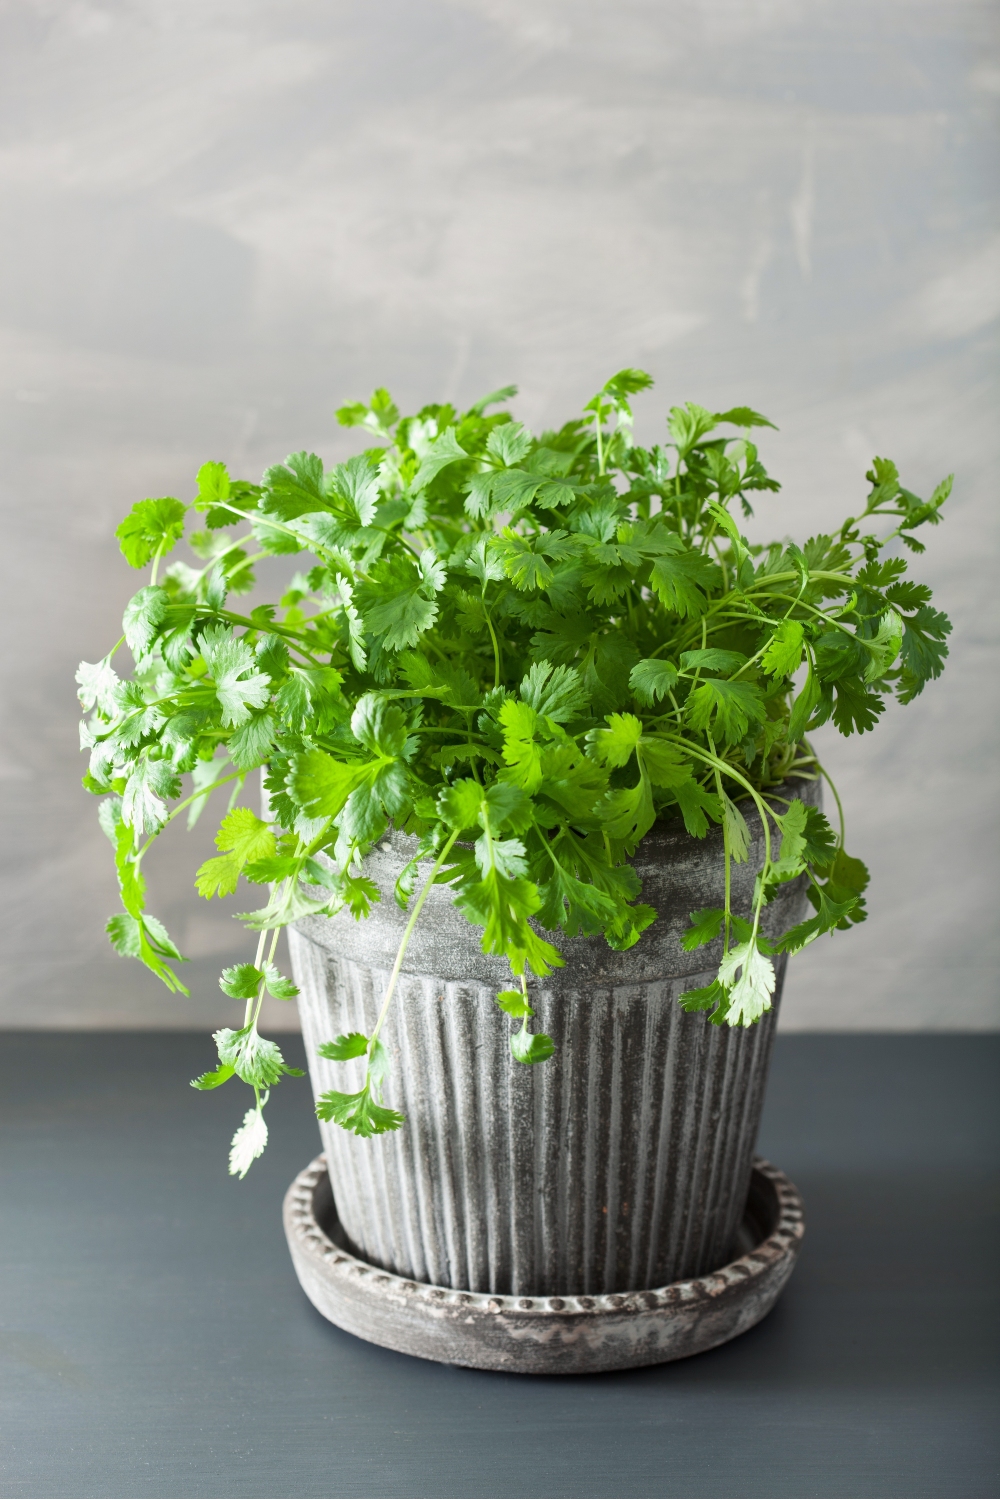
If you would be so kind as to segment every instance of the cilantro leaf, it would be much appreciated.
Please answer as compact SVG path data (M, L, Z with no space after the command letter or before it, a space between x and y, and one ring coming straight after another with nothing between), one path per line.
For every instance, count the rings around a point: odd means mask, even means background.
M762 668L772 677L779 678L792 675L801 664L804 638L803 626L800 622L792 620L784 620L772 634L761 659Z
M369 1044L369 1038L362 1033L354 1032L349 1034L339 1036L332 1042L320 1044L317 1050L320 1056L333 1061L346 1061L363 1055L367 1052Z
M696 730L711 729L716 738L727 744L737 744L745 738L751 724L762 725L767 714L759 688L749 682L706 679L693 689L687 701L686 714L689 723Z
M650 586L666 610L683 618L700 616L707 607L707 591L712 587L718 571L717 566L701 554L688 550L678 539L671 536L670 551L657 558L651 569Z
M166 590L157 586L148 586L138 591L126 607L123 617L123 629L128 646L136 658L145 655L155 640L166 617L169 600Z
M579 672L565 665L553 667L548 661L539 661L532 665L520 685L520 697L540 716L561 724L573 718L586 703L586 694Z
M458 442L453 428L448 427L435 440L422 460L412 483L412 488L416 491L424 489L446 467L457 461L467 460L468 455Z
M144 568L155 555L162 556L170 552L183 533L187 508L178 500L171 496L158 499L147 499L137 502L116 530L122 554L133 568Z
M533 1017L535 1012L521 991L507 990L498 993L495 998L498 1005L506 1014L516 1018Z
M670 692L676 685L678 678L677 668L671 663L656 659L648 659L639 662L632 668L629 678L629 685L638 702L644 706L651 707Z
M685 951L692 951L715 940L720 934L725 916L724 910L706 908L690 914L690 926L682 936L682 946Z
M729 1002L726 1017L728 1025L750 1026L770 1007L776 981L773 965L770 958L760 952L755 943L747 941L734 946L724 957L719 968L719 982L729 991Z
M528 1033L526 1020L520 1031L510 1037L510 1047L512 1055L517 1062L527 1065L533 1065L547 1060L553 1055L555 1048L551 1037L543 1033Z
M196 883L199 893L207 899L217 894L221 897L231 894L236 890L241 872L248 862L260 860L273 856L276 848L275 838L269 827L248 808L237 808L225 816L217 833L215 841L222 854L203 863L197 872Z
M246 1112L243 1123L235 1133L231 1145L229 1163L229 1174L243 1179L252 1163L262 1155L267 1143L268 1131L261 1108L252 1108Z
M236 728L250 720L252 709L261 709L269 702L270 677L256 670L256 660L248 644L235 636L233 631L222 626L210 626L200 638L201 651L214 682L215 692L222 711L222 724Z

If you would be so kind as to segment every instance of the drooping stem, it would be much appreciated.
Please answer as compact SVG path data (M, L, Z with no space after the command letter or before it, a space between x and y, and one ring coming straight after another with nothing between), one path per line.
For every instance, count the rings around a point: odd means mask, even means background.
M724 908L725 912L724 947L724 956L728 953L730 945L731 925L731 854L728 821L725 814L725 793L722 785L721 774L716 764L713 769L717 793L722 811L722 827L724 843L725 889ZM711 736L707 737L714 757L715 746Z
M156 833L152 834L136 855L134 862L138 864L151 845L167 825L178 814L184 810L200 797L206 797L217 788L239 778L245 778L246 772L236 771L225 777L218 778L199 789L172 809Z
M842 850L845 843L845 818L842 804L835 783L825 768L816 757L811 745L806 741L806 745L811 753L817 769L830 788L835 800L838 812L839 828L839 845Z
M373 1057L375 1047L394 993L408 945L424 903L439 872L458 837L457 829L446 842L437 858L429 876L423 887L404 930L378 1018L369 1043L369 1058Z
M483 594L484 611L494 650L495 664L495 680L494 687L499 689L501 678L501 658L499 642L489 613L485 606L485 588Z
M256 1026L262 1005L266 987L266 978L262 978L259 987L252 1019L253 1025ZM273 963L281 928L274 928L273 936L265 967L270 967ZM259 946L256 967L260 968L260 960L263 947L263 940L266 936L269 929L265 929L262 933L262 940Z

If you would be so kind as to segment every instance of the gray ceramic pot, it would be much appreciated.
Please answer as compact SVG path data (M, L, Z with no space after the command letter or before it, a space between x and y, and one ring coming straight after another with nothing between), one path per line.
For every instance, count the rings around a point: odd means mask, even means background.
M641 843L634 862L658 918L631 950L618 954L601 939L556 940L566 966L529 987L537 1028L552 1036L557 1050L551 1061L530 1067L513 1062L507 1042L513 1025L494 1003L495 991L511 986L506 962L481 954L478 933L454 907L447 887L433 888L414 932L382 1037L394 1064L385 1099L408 1117L404 1129L369 1141L320 1125L339 1219L352 1247L365 1261L420 1283L515 1296L592 1295L655 1287L712 1271L730 1260L746 1200L784 969L780 959L773 1011L749 1030L715 1027L675 1004L680 992L709 981L720 958L720 943L686 954L679 943L691 910L724 904L722 830L698 842L673 822L656 826ZM416 842L393 832L365 863L383 898L369 918L358 924L348 914L303 920L289 936L313 1091L360 1088L364 1063L332 1064L317 1057L319 1043L353 1030L371 1033L406 918L393 900L394 881ZM764 848L760 821L743 803L753 840L750 862L734 867L734 909L747 913ZM786 884L765 914L765 930L775 934L801 918L805 903L801 881ZM802 782L775 790L818 802L818 784Z

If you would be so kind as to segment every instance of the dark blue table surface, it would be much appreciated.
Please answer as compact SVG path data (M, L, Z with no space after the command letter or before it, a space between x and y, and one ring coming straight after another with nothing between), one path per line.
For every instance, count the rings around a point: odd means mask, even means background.
M341 1332L316 1315L296 1284L282 1235L279 1205L287 1182L319 1149L306 1081L285 1081L271 1098L271 1146L242 1184L226 1176L227 1140L245 1104L232 1088L199 1097L186 1081L210 1064L210 1042L184 1033L20 1033L4 1035L0 1327L0 1491L4 1496L543 1496L997 1496L1000 1473L997 1438L997 1113L1000 1036L786 1036L777 1046L760 1149L795 1179L806 1199L807 1241L791 1284L769 1319L732 1344L684 1362L607 1376L537 1379L443 1367L384 1351ZM301 1061L300 1039L288 1038L287 1055Z

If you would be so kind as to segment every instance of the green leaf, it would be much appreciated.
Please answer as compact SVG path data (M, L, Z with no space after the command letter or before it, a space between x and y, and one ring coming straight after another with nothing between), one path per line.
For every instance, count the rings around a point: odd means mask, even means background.
M256 997L264 974L251 963L243 963L223 969L219 982L220 989L232 998L246 1000Z
M261 709L269 702L270 677L256 670L256 659L248 644L224 626L211 626L200 636L200 650L214 681L215 693L222 710L223 725L236 727L247 722L253 709Z
M261 1108L252 1108L245 1113L243 1123L234 1134L231 1145L229 1163L229 1174L243 1179L253 1162L262 1155L267 1143L268 1132Z
M176 798L180 792L180 778L169 761L153 760L144 752L132 769L125 787L122 804L122 816L125 823L140 835L147 830L156 831L168 820L165 798Z
M355 738L373 754L388 757L398 757L404 753L407 736L406 720L399 708L388 703L379 694L369 693L359 699L351 719L351 731Z
M227 1064L219 1064L214 1071L204 1073L190 1082L190 1086L196 1089L204 1091L216 1088L228 1081L234 1074L234 1068Z
M233 762L241 771L249 771L263 764L268 758L277 738L277 725L273 716L267 712L253 714L229 737L228 748Z
M810 664L808 675L802 691L795 699L789 719L788 736L789 743L797 743L802 737L821 700L821 689Z
M339 816L352 792L368 777L368 766L359 762L344 763L335 760L324 751L312 750L291 759L288 783L290 794L310 818Z
M688 673L698 669L708 671L731 672L745 665L747 659L742 653L713 648L684 651L680 656L681 668Z
M399 411L386 388L376 388L368 406L360 402L350 403L339 408L336 413L339 424L346 426L354 426L363 425L377 434L386 436L399 419Z
M728 1009L729 1001L728 993L722 984L716 978L707 986L686 991L678 997L678 1003L688 1013L707 1011L712 1012L709 1019L715 1023L724 1020Z
M776 983L773 965L770 958L760 952L755 943L748 941L736 945L721 961L718 980L729 991L729 1004L725 1020L731 1026L749 1026L758 1020L771 1006L771 999Z
M867 641L867 646L870 653L870 661L864 673L864 682L871 683L883 676L899 655L903 638L903 621L895 610L890 609L881 618L876 635Z
M366 453L350 458L346 463L337 465L324 479L324 487L328 499L337 505L344 514L349 526L363 528L371 525L375 517L379 496L379 483L377 470L373 468Z
M138 568L146 566L156 554L167 555L183 533L187 508L178 500L172 497L138 501L116 530L115 535L119 538L121 552L131 567Z
M487 452L496 458L506 467L516 467L529 451L534 440L531 433L520 422L507 422L493 428L487 442Z
M155 640L166 617L169 600L166 590L158 586L147 586L140 590L129 602L123 614L123 631L129 648L135 657L139 658L146 654Z
M681 457L685 457L701 438L711 431L718 421L725 418L718 418L701 406L688 402L683 408L676 406L671 408L668 420L668 429Z
M639 744L639 757L642 768L654 786L674 791L691 778L691 769L682 749L667 741L650 736L643 736Z
M677 668L673 664L657 659L645 659L636 664L632 669L629 678L629 685L638 702L644 706L650 707L668 694L676 685L678 678Z
M719 679L706 679L693 689L687 700L686 713L688 721L695 730L703 731L711 728L716 739L728 744L736 744L745 739L751 724L762 725L767 715L759 689L752 684L739 681L731 682Z
M835 682L836 700L832 714L834 722L842 734L846 736L854 732L863 733L874 728L885 707L883 699L873 692L867 691L857 679L852 677L842 677Z
M510 1037L510 1048L515 1061L528 1065L544 1062L553 1055L555 1048L552 1039L544 1033L531 1034L527 1031L526 1022L519 1031Z
M506 990L498 993L495 998L498 1005L505 1013L515 1018L533 1017L535 1013L522 992L518 990Z
M506 575L520 592L528 592L548 588L555 576L552 562L572 555L576 549L574 539L565 531L558 529L530 537L522 537L510 527L505 527L500 538L494 544L494 550L501 561ZM534 476L535 487L539 483L538 476Z
M163 959L168 958L186 962L170 939L164 927L158 920L147 913L136 916L129 912L111 917L105 927L112 945L118 953L138 959L158 977L171 992L190 993Z
M397 557L376 565L362 593L362 616L366 632L380 639L385 650L397 651L415 646L422 635L431 628L438 616L436 575L428 579L409 557Z
M925 683L941 675L948 652L945 640L951 629L951 622L944 613L922 605L912 616L905 618L901 653L904 676L900 701L908 703L921 692Z
M717 796L692 779L672 789L681 811L687 832L698 839L706 836L710 820L720 822L722 818L722 810Z
M111 659L109 655L97 663L80 662L75 678L79 685L78 698L84 710L89 711L96 707L105 718L112 718L116 711L115 689L120 685L119 679L111 666Z
M197 871L196 882L198 892L208 900L217 893L221 898L236 891L240 874L247 863L272 857L276 850L276 841L268 825L260 820L249 808L237 808L225 816L216 835L216 847L223 851L221 857L209 859Z
M825 870L832 862L836 854L836 840L833 830L825 816L816 807L806 807L806 816L804 860L821 871Z
M563 724L576 716L586 703L587 695L577 669L563 665L554 667L546 660L535 662L520 683L520 698L541 717Z
M230 498L231 484L227 468L224 463L211 461L203 464L197 474L197 496L194 502L195 510L204 511Z
M730 423L744 428L759 427L767 427L777 431L776 426L766 418L749 407L744 406L731 408L725 412L714 414L714 423Z
M514 385L507 385L482 398L470 408L470 414L482 416L488 406L507 402L518 394L518 387Z
M320 1056L329 1060L343 1062L364 1055L368 1050L369 1038L362 1033L354 1032L345 1035L340 1035L332 1042L320 1044L317 1050Z
M550 931L560 926L571 937L579 934L594 935L601 931L619 915L620 903L594 885L577 878L557 862L554 862L552 876L540 888L543 903L537 914L537 920Z
M802 625L799 621L785 620L773 633L761 659L761 664L764 671L774 678L779 678L792 675L801 666L804 634Z
M735 863L743 863L748 859L751 840L748 827L738 807L726 794L722 792L721 801L724 827L728 838L730 854Z
M267 992L271 997L281 1001L289 1001L295 999L300 992L297 986L290 980L281 974L273 964L267 963L264 968L265 986Z
M446 467L457 461L465 461L469 456L458 442L453 428L448 427L437 438L421 461L419 468L411 486L414 491L425 489L438 474Z
M649 584L666 610L683 618L700 616L707 607L706 592L711 589L718 573L717 566L701 554L685 549L679 539L671 538L673 545L670 552L657 558L652 568Z
M720 934L726 913L721 909L710 909L706 908L691 913L689 919L691 924L682 937L682 948L690 952L715 940Z
M304 732L315 719L325 728L334 722L343 677L341 673L332 667L292 668L287 678L275 696L274 705L279 718L289 728L296 732Z
M510 771L511 781L529 794L537 790L542 780L542 765L541 750L535 738L539 718L534 709L524 702L508 699L501 707L499 717L503 732L503 759Z
M213 1034L220 1060L225 1065L230 1066L243 1081L259 1088L269 1088L275 1085L283 1075L302 1076L301 1070L289 1068L285 1063L279 1048L275 1043L260 1037L254 1025L250 1025L237 1031L225 1027Z
M609 728L592 730L587 737L595 758L603 764L613 767L624 767L638 746L642 733L642 722L634 715L617 713L606 716Z
M395 1110L376 1104L373 1100L368 1085L353 1095L332 1090L320 1096L316 1106L316 1113L320 1120L333 1122L363 1138L367 1138L401 1128L406 1119Z

